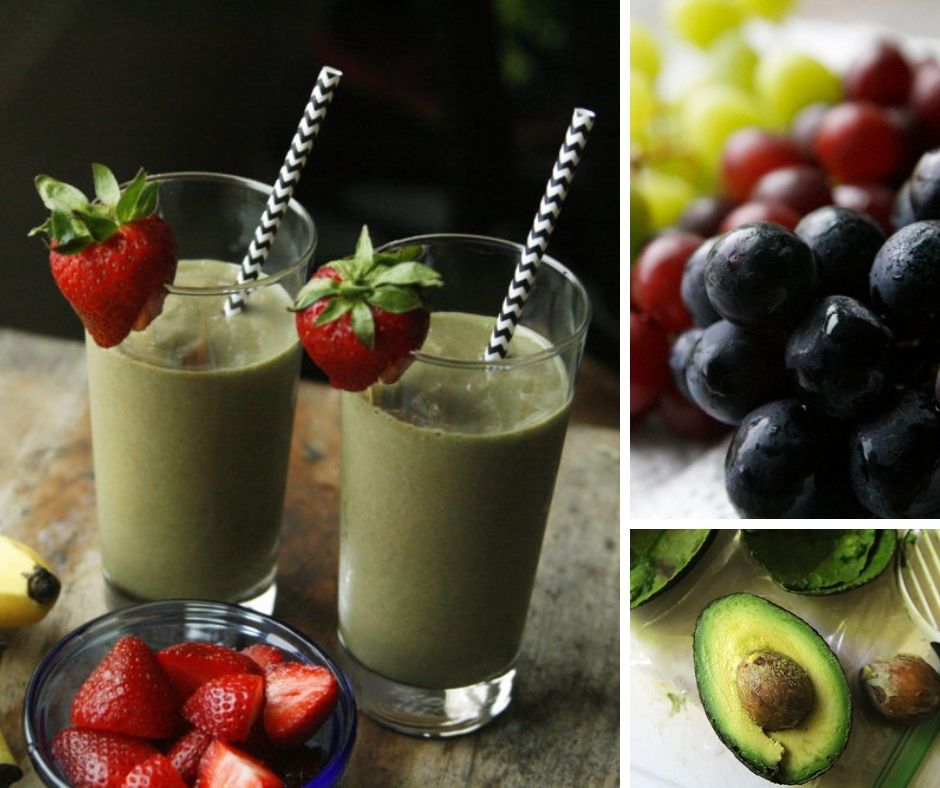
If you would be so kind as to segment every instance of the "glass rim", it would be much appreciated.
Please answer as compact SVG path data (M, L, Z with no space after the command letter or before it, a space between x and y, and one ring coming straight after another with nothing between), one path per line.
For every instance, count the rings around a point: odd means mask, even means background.
M273 285L294 274L308 263L315 251L319 240L317 227L312 217L302 204L292 197L288 205L288 210L298 216L310 233L310 241L294 262L274 274L262 276L248 284L223 285L210 287L198 287L169 284L164 285L165 292L171 295L198 296L208 297L215 296L227 296ZM223 173L196 171L178 171L148 175L147 181L155 183L196 181L213 182L243 187L268 197L273 190L273 186L247 177ZM122 189L128 184L121 184ZM258 220L262 217L259 211Z
M560 355L570 347L583 341L587 332L592 315L591 303L587 290L579 278L567 267L546 253L541 259L540 267L546 265L555 273L570 283L580 295L585 306L583 318L567 336L556 342L551 341L551 347L536 353L488 361L481 359L469 359L438 355L419 350L412 351L411 356L413 360L438 366L468 370L516 369L540 363ZM470 242L491 245L511 249L521 255L525 248L522 244L490 236L458 233L434 233L396 239L380 246L374 251L378 252L409 245L424 245L443 242ZM495 312L492 319L495 327L496 317Z

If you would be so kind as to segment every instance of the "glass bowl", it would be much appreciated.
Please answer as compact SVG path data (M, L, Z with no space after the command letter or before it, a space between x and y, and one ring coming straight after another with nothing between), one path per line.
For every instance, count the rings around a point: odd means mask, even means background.
M26 690L23 721L27 751L37 774L48 787L70 788L51 753L52 738L69 723L71 701L80 685L120 637L138 635L155 651L182 641L202 640L239 649L255 643L269 644L283 650L290 659L327 667L336 677L339 687L339 699L333 715L305 745L323 752L322 769L303 788L324 788L336 784L346 767L356 738L356 705L352 687L344 674L323 650L298 631L268 616L245 608L217 602L176 600L141 604L113 611L78 627L56 644L34 671Z

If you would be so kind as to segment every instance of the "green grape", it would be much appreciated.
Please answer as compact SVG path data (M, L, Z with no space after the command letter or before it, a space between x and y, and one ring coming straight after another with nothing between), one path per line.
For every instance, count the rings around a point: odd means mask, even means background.
M749 92L753 90L754 74L758 60L757 54L737 28L725 32L717 39L709 50L708 71L711 77L715 80L741 88Z
M650 224L651 220L650 213L646 200L640 190L631 181L630 188L630 219L629 232L630 254L631 260L643 246L652 232Z
M754 79L756 93L773 115L771 121L781 128L787 127L800 109L814 102L835 103L843 96L840 77L817 59L803 53L788 51L778 51L761 59L757 66Z
M796 4L794 0L737 0L742 8L743 12L747 15L755 15L778 21L781 20L791 12Z
M753 96L740 88L723 84L706 83L687 92L679 108L682 134L686 146L697 155L704 169L711 175L717 172L725 141L734 131L747 126L761 125L763 121L760 105Z
M739 0L670 0L666 9L667 20L680 37L700 47L707 47L720 35L725 31L739 26L744 18Z
M630 128L631 138L644 139L655 112L656 101L655 96L649 77L641 71L631 70L630 77L630 94L629 98L630 114Z
M636 173L632 182L645 202L649 212L649 228L654 231L670 226L676 222L685 206L696 196L696 191L692 184L681 176L648 167L644 167Z
M661 57L658 44L651 30L644 24L631 20L630 27L630 62L631 70L639 71L651 79L655 79L659 72L661 64Z

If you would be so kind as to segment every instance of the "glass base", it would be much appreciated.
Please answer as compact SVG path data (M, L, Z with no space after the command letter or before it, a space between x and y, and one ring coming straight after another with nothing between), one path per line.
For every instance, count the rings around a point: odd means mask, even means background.
M512 688L516 670L512 667L502 674L469 686L447 689L434 689L418 687L394 681L371 670L356 659L339 636L340 647L337 660L353 684L359 710L380 724L401 733L427 738L447 738L469 733L482 727L506 709L511 701Z
M273 614L277 593L277 584L273 580L259 592L255 589L251 590L252 596L246 599L233 601L232 603L267 615ZM105 574L105 601L108 611L155 600L146 599L133 595L114 583Z

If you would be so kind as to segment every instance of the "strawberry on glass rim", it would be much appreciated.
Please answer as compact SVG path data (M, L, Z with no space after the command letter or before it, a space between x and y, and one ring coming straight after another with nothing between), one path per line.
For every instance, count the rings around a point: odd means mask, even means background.
M349 391L361 391L380 379L387 384L397 380L410 363L412 352L420 348L427 335L430 317L424 298L424 289L443 285L440 274L432 268L417 261L420 246L404 247L394 252L374 252L367 226L363 226L353 256L329 262L320 267L299 292L292 308L296 313L296 324L299 337L311 359L327 375L332 386Z
M52 212L50 218L30 232L29 236L41 234L50 238L49 262L55 282L97 344L105 348L119 344L133 330L143 330L162 310L166 285L174 280L177 264L177 242L170 226L155 213L158 201L158 184L148 181L142 168L123 191L112 172L102 164L92 164L96 200L92 202L78 189L46 175L37 176L35 186L43 202Z

